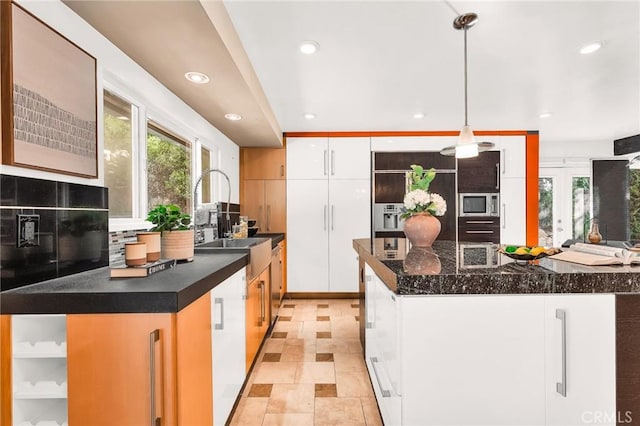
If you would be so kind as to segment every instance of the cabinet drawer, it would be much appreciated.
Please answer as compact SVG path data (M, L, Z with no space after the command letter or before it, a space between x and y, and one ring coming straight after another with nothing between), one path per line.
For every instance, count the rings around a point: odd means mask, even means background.
M499 243L500 239L500 218L496 217L476 217L474 218L459 218L459 233L458 238L461 241L476 242L490 242Z

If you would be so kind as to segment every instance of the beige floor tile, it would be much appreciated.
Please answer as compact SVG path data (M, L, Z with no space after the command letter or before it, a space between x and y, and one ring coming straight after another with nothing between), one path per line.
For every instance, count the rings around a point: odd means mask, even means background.
M316 347L317 343L314 335L314 339L293 338L285 340L285 344L283 350L284 351L294 347L298 347L302 348L303 352L316 352Z
M313 426L314 418L314 413L293 413L279 414L273 413L275 414L265 414L264 419L263 426Z
M375 397L362 397L361 400L364 415L367 426L383 426L383 425Z
M303 323L298 321L295 321L291 320L293 321L277 322L274 327L272 331L279 332L284 332L297 331L301 329L302 329Z
M263 351L266 352L274 353L278 353L282 352L283 349L285 344L285 339L278 339L268 338L265 342L263 346Z
M258 426L262 425L269 398L241 398L230 425L247 426Z
M304 349L301 347L293 347L285 349L287 350L282 354L281 361L292 362L312 362L316 360L316 354L313 352L304 352Z
M359 398L315 398L314 426L321 426L338 425L340 426L353 425L365 426L365 420L361 404Z
M370 381L369 376L362 371L341 371L336 373L336 384L338 397L369 397L373 396L373 392Z
M300 383L302 384L274 384L271 391L271 396L267 408L267 413L314 413L314 405L315 391L314 384Z
M292 316L294 308L287 308L281 307L278 312L278 315L281 316L285 316L290 318Z
M317 314L315 309L301 310L295 309L293 314L292 317L292 321L307 321L314 320L315 322Z
M297 367L295 378L295 383L335 383L335 371L333 363L329 362L300 362Z
M329 309L328 307L326 308L318 308L317 311L317 315L320 316L328 316L329 314Z
M362 353L362 347L358 338L332 338L330 339L318 339L316 345L316 352L321 353Z
M260 363L254 371L254 383L294 383L298 363L294 362L289 362L279 361L281 362L265 363Z
M363 372L367 375L367 370L366 366L365 361L361 353L335 353L333 357L334 358L335 368L336 372Z
M311 332L322 331L331 331L331 323L327 321L319 321L315 320L309 321L304 321L302 328L304 332L313 331Z

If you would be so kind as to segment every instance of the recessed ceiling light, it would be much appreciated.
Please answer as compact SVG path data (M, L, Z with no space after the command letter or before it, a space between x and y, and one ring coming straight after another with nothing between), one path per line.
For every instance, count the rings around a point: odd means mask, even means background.
M582 54L588 54L593 53L600 49L602 47L602 43L600 42L596 42L585 45L580 50L581 55Z
M539 114L539 118L547 118L551 116L553 114L550 112L544 112Z
M416 119L421 119L425 117L425 114L420 112L413 114L413 118Z
M316 114L312 113L305 113L304 116L305 119L309 120L314 119L316 118Z
M319 44L317 42L313 41L304 41L300 46L300 51L305 54L309 55L317 52L319 48Z
M204 84L209 82L210 78L205 74L199 72L191 71L193 72L189 72L185 73L185 78L191 82L199 84Z
M237 121L242 119L242 116L238 114L233 113L229 113L224 115L225 118L232 121Z

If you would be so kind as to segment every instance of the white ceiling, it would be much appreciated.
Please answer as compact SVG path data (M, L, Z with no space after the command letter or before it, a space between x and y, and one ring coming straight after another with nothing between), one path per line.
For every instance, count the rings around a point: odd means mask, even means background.
M282 131L437 130L459 129L464 121L463 98L463 33L451 27L456 13L443 1L258 1L225 0L225 5ZM640 1L494 1L452 2L452 7L461 12L476 12L479 16L479 23L469 31L469 123L475 130L512 129L539 130L542 141L607 141L640 133ZM299 42L310 39L320 43L319 53L308 56L298 52ZM601 50L591 55L580 55L579 47L596 40L606 43ZM543 120L537 115L546 110L554 114ZM318 114L315 120L303 119L306 112ZM417 120L412 117L415 112L424 112L427 117Z

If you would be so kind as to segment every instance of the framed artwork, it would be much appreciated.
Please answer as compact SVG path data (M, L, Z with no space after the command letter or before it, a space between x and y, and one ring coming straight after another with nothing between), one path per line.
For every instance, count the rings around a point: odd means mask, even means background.
M0 78L1 117L2 135L1 139L3 164L91 178L98 178L97 149L97 100L96 59L15 3L8 1L0 1L0 54L2 74Z

